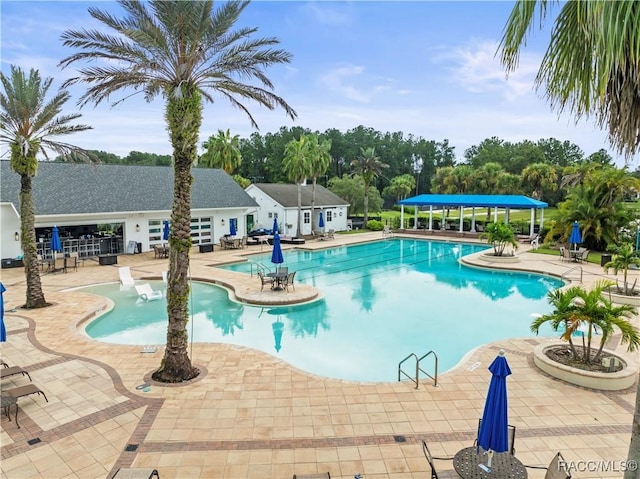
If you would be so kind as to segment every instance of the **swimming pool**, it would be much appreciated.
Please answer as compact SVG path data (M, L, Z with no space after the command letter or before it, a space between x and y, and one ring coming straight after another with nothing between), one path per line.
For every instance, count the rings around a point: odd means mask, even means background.
M297 307L259 308L231 302L225 289L202 283L193 283L193 322L187 327L195 342L221 342L247 346L270 353L303 370L323 376L360 381L397 381L397 367L400 360L412 353L421 356L432 349L438 354L440 373L454 367L468 351L485 343L506 338L532 336L529 327L533 313L545 313L551 310L546 298L547 291L562 286L562 281L541 275L492 271L467 267L458 263L458 257L488 248L487 246L411 239L392 239L378 242L332 248L320 251L286 250L284 266L296 272L296 281L313 285L325 294L324 300ZM123 291L118 284L93 286L84 290L108 296L116 302L115 309L90 323L86 329L88 335L101 341L129 344L164 344L166 333L166 305L164 300L145 303L138 302L134 291ZM226 265L225 269L248 272L251 267L249 262ZM270 253L253 256L251 261L270 266ZM540 335L556 334L546 328ZM160 289L163 283L155 282L153 289Z

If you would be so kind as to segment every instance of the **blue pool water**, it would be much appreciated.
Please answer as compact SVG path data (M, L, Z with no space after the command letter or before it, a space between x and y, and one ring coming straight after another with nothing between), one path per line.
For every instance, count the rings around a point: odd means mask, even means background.
M463 266L458 263L458 257L488 248L486 246L410 239L394 239L372 243L332 248L321 251L286 250L284 266L296 272L296 281L315 286L324 293L324 300L312 304L293 307L254 307L231 302L225 289L202 283L193 283L193 321L187 326L195 342L220 342L247 346L270 353L305 371L334 378L364 381L396 381L398 362L413 352L420 357L432 349L438 354L440 373L452 368L472 349L485 343L506 338L533 336L529 329L533 314L552 311L546 299L547 292L563 285L558 279L534 274L496 272ZM111 297L116 303L115 309L89 324L86 329L87 335L102 341L125 344L164 344L167 318L165 301L139 302L134 290L123 290L117 284L92 286L83 290ZM270 253L250 257L251 261L271 267ZM252 265L247 262L224 266L234 271L249 272ZM164 288L162 282L151 282L154 289ZM546 328L540 335L556 334Z

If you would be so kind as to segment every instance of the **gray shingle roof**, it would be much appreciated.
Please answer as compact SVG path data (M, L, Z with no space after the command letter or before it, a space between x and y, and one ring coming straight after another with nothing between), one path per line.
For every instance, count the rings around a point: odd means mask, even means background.
M173 198L173 167L99 164L95 165L45 162L40 162L37 175L33 178L33 193L37 215L76 214L111 212L171 211ZM192 209L248 207L258 207L257 203L222 169L193 168ZM13 203L19 212L20 176L11 170L9 160L2 160L0 164L0 202Z
M275 200L285 207L298 207L297 190L297 185L293 184L273 184L259 183L254 185ZM315 207L348 206L349 203L321 185L316 185ZM303 185L301 195L302 207L311 207L313 185Z

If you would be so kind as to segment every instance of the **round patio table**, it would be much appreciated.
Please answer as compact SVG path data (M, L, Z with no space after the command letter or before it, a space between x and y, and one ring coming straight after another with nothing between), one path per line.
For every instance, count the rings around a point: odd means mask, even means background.
M4 411L10 421L10 407L15 404L15 420L17 428L20 428L17 417L18 415L18 409L17 398L10 396L6 395L4 396L0 396L0 406Z
M528 476L525 466L513 455L507 452L501 453L494 453L491 468L486 468L487 458L486 452L483 449L476 446L472 446L461 450L456 453L453 460L453 465L455 470L461 478L472 479L490 479L494 478L513 479L526 479Z

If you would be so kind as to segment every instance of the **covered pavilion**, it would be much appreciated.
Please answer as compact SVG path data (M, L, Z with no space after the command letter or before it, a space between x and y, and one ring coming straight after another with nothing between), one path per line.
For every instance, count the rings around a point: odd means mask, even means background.
M464 208L472 207L471 224L470 232L476 232L475 208L494 208L494 222L497 222L498 208L505 208L505 223L508 223L510 209L531 209L530 236L534 235L535 210L540 208L539 226L542 230L544 218L544 208L548 207L548 203L521 195L503 195L443 194L423 194L399 201L401 208L401 225L404 225L404 206L413 206L420 207L429 206L429 221L428 230L433 232L433 214L434 206L442 209L441 229L444 229L445 221L445 209L449 207L458 207L460 211L459 232L463 233ZM414 229L418 228L418 208L414 209Z

